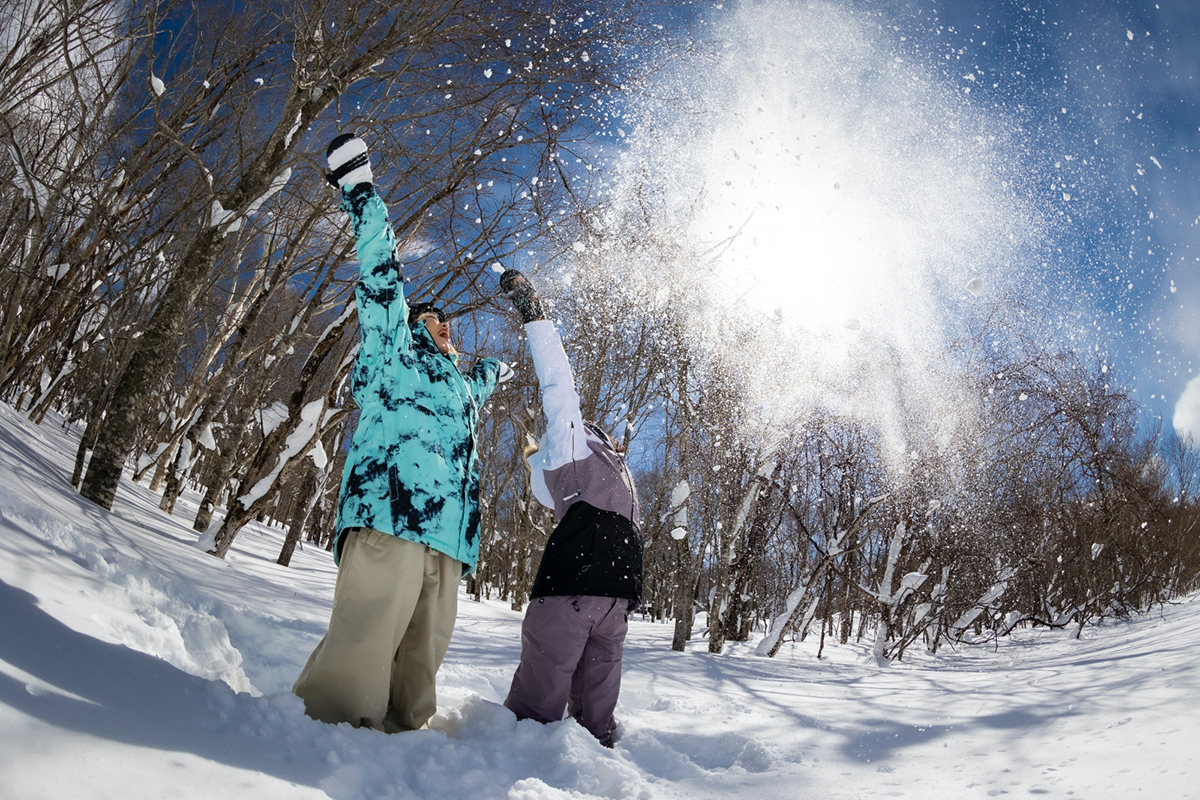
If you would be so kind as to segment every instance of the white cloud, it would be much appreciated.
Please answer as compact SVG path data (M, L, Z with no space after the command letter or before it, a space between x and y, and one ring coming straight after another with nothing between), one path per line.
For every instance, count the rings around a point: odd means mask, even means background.
M1187 385L1176 403L1172 423L1177 433L1181 436L1191 435L1195 441L1200 441L1200 376L1192 379Z

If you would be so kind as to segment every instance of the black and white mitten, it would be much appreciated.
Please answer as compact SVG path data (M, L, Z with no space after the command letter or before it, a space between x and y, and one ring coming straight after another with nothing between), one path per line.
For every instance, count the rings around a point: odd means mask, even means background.
M331 141L327 149L327 160L330 170L325 176L331 185L345 190L363 183L372 183L373 179L366 145L364 141L353 134L340 134Z
M514 307L520 315L524 323L545 319L545 315L541 301L532 285L519 271L510 269L502 273L500 279L500 285L503 292L513 303Z
M502 361L499 362L500 370L498 380L498 385L506 383L512 379L515 375L514 369L508 364Z

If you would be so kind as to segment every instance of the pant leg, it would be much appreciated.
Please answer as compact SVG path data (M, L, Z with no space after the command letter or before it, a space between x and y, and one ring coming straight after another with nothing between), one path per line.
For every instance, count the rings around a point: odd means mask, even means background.
M380 724L387 709L392 662L399 642L398 630L403 633L421 594L424 546L373 530L361 529L348 533L342 549L329 630L310 657L292 690L304 700L306 713L318 721L373 726Z
M594 620L578 665L573 675L568 714L576 719L606 746L611 746L616 723L613 715L620 690L623 645L627 632L627 601L623 599L584 597L579 599L585 610Z
M522 625L522 647L521 658L504 705L515 713L519 719L532 718L544 723L562 720L570 691L572 677L587 640L589 626L583 623L575 597L543 597L531 601Z
M392 666L390 701L384 726L387 731L417 730L424 726L436 711L436 675L449 645L456 619L458 591L462 570L462 563L446 554L426 548L421 593L406 630L402 633Z

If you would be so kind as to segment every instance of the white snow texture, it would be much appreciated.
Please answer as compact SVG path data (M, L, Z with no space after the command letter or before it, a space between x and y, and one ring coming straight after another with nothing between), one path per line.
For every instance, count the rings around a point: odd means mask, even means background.
M501 705L519 656L521 616L502 602L460 598L459 624L439 678L439 707L428 731L392 735L311 721L289 688L327 624L336 569L326 551L300 548L288 569L274 563L285 533L279 527L248 526L224 562L197 550L189 523L199 497L185 491L172 518L158 511L156 496L125 480L111 514L83 501L67 484L78 434L52 418L39 428L0 404L0 784L0 798L215 798L504 798L524 800L619 798L961 798L1032 794L1067 798L1184 797L1197 796L1200 683L1200 602L1194 597L1133 622L1088 628L1079 641L1066 634L1023 631L993 647L914 653L883 669L870 659L871 643L829 644L818 661L815 641L785 645L774 660L752 655L762 631L714 656L696 634L684 654L670 651L673 625L632 618L618 715L625 736L608 751L575 722L519 722ZM910 573L899 582L908 588L924 578Z

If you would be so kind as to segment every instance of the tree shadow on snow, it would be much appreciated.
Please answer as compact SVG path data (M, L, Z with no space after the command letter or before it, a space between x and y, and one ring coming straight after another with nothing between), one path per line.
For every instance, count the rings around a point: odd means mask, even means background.
M124 744L173 752L187 752L221 764L260 772L315 787L329 773L315 753L288 752L294 744L276 739L252 737L237 730L223 730L215 698L232 694L228 688L182 672L161 659L79 633L37 607L35 596L0 581L0 659L35 678L37 682L17 679L0 668L0 703L52 726ZM236 703L253 702L247 695L238 695ZM304 718L288 725L309 722Z
M1022 731L1034 731L1059 719L1062 715L1052 711L1039 714L1025 709L1014 709L994 714L985 715L953 725L915 725L893 719L878 718L857 720L855 729L844 729L839 731L845 739L839 749L845 757L869 763L884 762L903 753L904 749L949 737L968 735L975 729L985 729L1011 731L1013 736L1019 737Z
M834 736L834 748L847 760L878 764L906 755L910 749L985 732L1005 732L1005 739L1043 738L1046 730L1106 696L1151 683L1158 674L1148 669L1132 672L1111 667L1129 657L1123 654L1093 658L1066 658L1058 668L1040 667L1034 675L1012 670L1022 683L1023 694L1014 697L1005 672L989 676L977 669L891 672L866 669L844 669L832 664L799 666L793 662L729 658L698 652L680 653L635 647L626 651L626 671L645 671L650 697L669 698L695 691L732 700L720 732L708 735L691 732L655 734L660 741L688 754L695 765L707 770L728 768L739 758L738 749L750 738L760 738L760 720L755 714L738 715L739 706L771 709L796 727ZM930 709L899 710L896 703L897 691L918 698L943 698L945 706L959 708L958 719L945 724L921 721L937 714ZM967 698L978 699L994 711L972 715L961 706ZM801 712L808 694L819 701L820 711ZM1139 653L1152 663L1160 650ZM959 683L964 673L981 680ZM685 670L678 669L681 656L690 662ZM846 715L835 712L839 707L850 710Z

